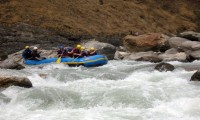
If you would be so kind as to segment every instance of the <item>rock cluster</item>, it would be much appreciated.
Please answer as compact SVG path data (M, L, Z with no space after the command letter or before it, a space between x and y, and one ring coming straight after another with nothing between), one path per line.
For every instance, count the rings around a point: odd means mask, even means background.
M190 62L194 60L199 60L200 58L200 40L199 42L200 37L200 33L192 32L193 31L189 31L187 32L183 32L176 36L170 37L169 36L157 33L146 34L142 35L135 36L131 35L127 35L123 40L124 46L126 50L126 51L121 52L123 51L117 50L117 51L114 58L117 59L134 60L151 61L149 62L173 61Z

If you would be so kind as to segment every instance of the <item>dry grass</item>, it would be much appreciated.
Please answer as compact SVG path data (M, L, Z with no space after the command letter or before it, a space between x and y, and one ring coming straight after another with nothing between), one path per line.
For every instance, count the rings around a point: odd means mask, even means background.
M199 9L199 6L195 7L196 2L200 2L197 0L190 0L190 3L186 0L124 0L103 0L106 2L102 5L99 4L99 0L10 0L10 2L0 4L0 22L7 24L15 24L21 22L31 24L45 28L57 31L62 34L67 34L80 35L87 34L92 35L105 34L109 35L119 33L137 32L142 33L153 32L172 33L176 33L185 30L194 30L198 27L195 23L195 14L193 13L193 9Z

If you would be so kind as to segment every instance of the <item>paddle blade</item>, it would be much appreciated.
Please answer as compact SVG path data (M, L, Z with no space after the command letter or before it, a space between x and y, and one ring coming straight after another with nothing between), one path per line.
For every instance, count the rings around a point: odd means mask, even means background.
M61 63L61 58L60 56L56 62L57 64Z

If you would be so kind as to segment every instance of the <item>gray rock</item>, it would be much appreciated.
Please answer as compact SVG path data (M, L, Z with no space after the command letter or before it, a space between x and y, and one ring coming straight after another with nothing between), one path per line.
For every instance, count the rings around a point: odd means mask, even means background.
M160 60L161 59L163 59L163 61L183 61L181 62L186 61L187 57L186 53L182 52L179 53L171 54L166 53L162 54L159 55Z
M200 41L200 33L199 33L192 31L185 31L187 32L183 32L178 35L180 37L181 37L194 41Z
M185 41L189 41L189 40L184 38L178 37L173 37L169 39L168 40L169 46L172 48L177 48L182 47L182 43L187 42Z
M90 41L89 41L85 43L83 43L85 47L89 49L89 48L94 47L97 51L98 53L103 55L108 56L106 57L110 60L113 60L115 55L116 49L116 47L110 44L96 41L94 40Z
M127 52L126 48L122 46L118 46L120 47L117 47L117 51L123 52Z
M188 54L191 54L189 55L196 59L200 59L200 50L195 50L197 51L190 51L192 52Z
M164 72L168 71L172 71L176 68L174 66L168 63L161 63L157 65L156 65L154 69L160 71L161 72L166 71Z
M146 59L145 58L155 58L153 59L158 58L159 59L156 53L152 51L147 51L149 52L144 52L130 53L132 54L124 58L126 60L140 60L144 59L145 60L145 61L149 59ZM150 59L148 60L150 61L152 60Z
M187 50L199 50L200 48L200 42L195 41L191 41L187 39L178 37L173 37L168 40L168 41L171 48L176 48L176 49L180 48L186 51Z
M0 63L0 68L7 69L13 69L20 70L25 68L25 67L18 63L13 60L9 59L7 59L1 62Z
M28 78L22 77L17 77L11 76L13 77L4 76L0 76L0 88L6 88L10 86L18 86L27 88L31 88L32 87L32 83L31 82Z
M114 59L117 60L121 60L126 57L130 55L130 53L126 52L117 51L116 50Z
M161 62L163 60L161 59L156 56L144 56L140 58L135 61L147 61L155 63Z
M170 48L172 49L167 49L169 50L165 51L165 54L174 54L178 53L178 50L174 48Z
M200 81L200 70L199 70L193 74L190 80L191 81Z

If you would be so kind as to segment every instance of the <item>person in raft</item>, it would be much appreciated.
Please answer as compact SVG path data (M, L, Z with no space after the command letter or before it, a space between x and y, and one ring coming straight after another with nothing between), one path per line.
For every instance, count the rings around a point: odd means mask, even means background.
M82 46L81 49L81 57L87 57L88 55L86 49L85 51L85 47Z
M72 58L73 56L73 51L72 53L73 47L68 47L67 50L67 57L68 57Z
M72 49L72 51L67 54L72 54L73 52L73 57L77 58L81 56L81 45L77 45L76 47Z
M62 57L67 57L67 50L63 47L65 46L60 46L58 50L57 49L57 54L58 58L60 57L64 58Z
M88 53L88 57L89 56L97 55L97 53L94 47L91 47Z
M25 46L25 50L23 51L22 56L25 60L33 58L32 57L32 49L31 51L29 46Z
M39 51L38 53L38 48L36 47L33 48L32 56L31 60L40 60L47 59L45 57L41 57Z

